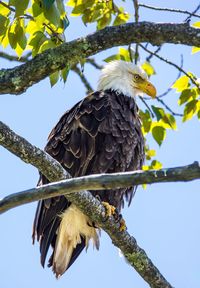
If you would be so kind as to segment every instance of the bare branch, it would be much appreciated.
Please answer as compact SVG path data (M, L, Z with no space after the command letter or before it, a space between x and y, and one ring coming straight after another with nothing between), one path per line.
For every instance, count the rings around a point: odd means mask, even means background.
M75 65L70 69L73 71L79 76L86 89L86 93L88 94L92 92L93 91L94 91L91 85L88 81L84 74L82 72L77 65Z
M30 52L26 54L26 55L19 58L18 56L11 55L6 53L2 51L0 51L0 58L3 58L10 61L22 62L23 63L28 61L30 56L31 56L32 53Z
M129 235L127 231L120 232L119 225L113 217L109 217L105 222L105 209L97 199L91 195L91 193L87 191L83 191L78 193L72 193L68 195L68 199L72 202L82 211L107 232L116 246L119 247L129 262L149 285L154 288L172 288L172 287L163 276L148 257L143 249L138 246L135 238ZM30 163L36 167L51 181L57 181L59 173L60 173L62 180L65 176L65 172L57 172L64 169L60 166L58 170L58 167L59 163L49 156L48 154L32 145L23 138L17 135L5 125L1 122L0 131L0 144L27 163ZM38 154L44 156L44 161L38 161ZM1 211L3 212L2 204L7 202L6 198L1 201ZM17 198L14 197L14 202L17 203ZM32 193L28 193L29 198ZM49 167L47 164L49 161Z
M139 21L139 7L138 0L133 0L135 12L135 22L138 23ZM139 57L139 47L138 43L136 43L135 50L135 64L137 64Z
M173 116L176 116L183 117L183 114L175 112L161 99L157 97L156 100L162 104Z
M141 3L140 2L139 6L142 7L150 9L159 11L172 12L184 14L190 15L188 16L193 17L191 16L195 17L200 18L200 15L196 14L194 13L196 12L190 12L186 10L182 10L178 9L170 8L157 7L148 5Z
M154 52L151 51L142 45L140 43L139 46L145 50L147 52L153 55L162 61L163 61L179 70L180 71L187 76L196 87L200 89L200 85L199 84L197 81L195 81L194 77L193 77L184 70L181 67L165 58L162 57Z
M156 97L157 101L158 101L159 98L161 98L165 96L172 90L171 86L173 86L173 85L180 77L182 72L181 72L179 69L178 74L176 78L167 90L161 94ZM180 67L183 68L183 56L181 53L181 60Z
M29 87L43 79L58 70L62 69L66 66L71 67L79 62L83 59L107 49L115 46L126 45L131 43L148 42L154 45L160 45L165 42L166 43L183 44L193 46L200 46L200 29L190 27L187 23L183 24L161 23L140 22L138 23L129 23L122 25L112 27L108 27L82 38L66 43L61 44L60 46L52 49L49 49L38 55L33 59L17 67L10 69L0 69L0 94L4 94L8 93L13 94L19 94L24 92Z
M95 62L95 59L91 58L87 58L89 59L86 59L86 63L89 63L94 67L99 70L100 70L104 67L103 66L98 64L98 63Z

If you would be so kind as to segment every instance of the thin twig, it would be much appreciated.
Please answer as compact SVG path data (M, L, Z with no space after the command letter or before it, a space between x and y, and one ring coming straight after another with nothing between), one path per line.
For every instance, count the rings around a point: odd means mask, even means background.
M52 34L50 34L47 32L51 38L52 36L57 38L61 43L64 43L63 39L61 38L59 34L55 31L53 29L49 24L43 23L43 27L44 26L51 31Z
M103 66L98 64L98 63L95 62L95 59L91 58L87 58L86 61L88 63L89 63L94 67L99 70L100 70L104 67Z
M144 104L150 113L151 117L154 118L154 114L152 110L146 102L144 98L144 97L139 96L140 99Z
M139 9L138 0L133 0L135 12L135 22L138 23L139 19ZM136 43L135 48L135 64L137 65L138 60L139 56L139 43Z
M146 59L147 63L148 61L149 63L152 58L153 57L156 55L150 54ZM162 45L158 46L156 50L155 49L154 53L157 53L161 50L162 46L160 46Z
M3 58L10 61L15 61L24 63L24 62L28 61L30 56L31 56L32 53L30 52L26 54L26 55L19 58L19 57L5 53L5 52L0 51L0 58Z
M183 117L183 114L175 112L161 99L157 98L155 99L162 104L173 116L176 116Z
M198 88L200 88L200 86L195 80L195 79L179 66L176 64L172 62L167 59L162 57L154 52L151 51L143 46L144 45L139 44L139 46L145 50L147 52L153 55L159 59L170 65L174 67L180 71L188 77L194 85Z
M190 12L186 10L175 9L169 8L157 7L148 5L141 3L140 2L139 6L142 7L150 9L159 11L172 12L186 14L190 16L191 18L192 16L195 17L200 18L200 15L194 13L199 9L199 8L193 12Z
M171 88L176 81L180 78L182 72L181 72L179 69L178 74L176 78L167 90L163 93L157 96L156 99L162 98L168 94L172 89L173 88ZM182 69L183 65L183 56L181 53L181 61L180 66Z
M92 87L85 76L81 71L77 65L75 65L70 69L73 71L79 76L82 82L86 88L88 90L85 92L90 93L94 91Z
M186 18L185 21L185 22L189 22L192 16L194 16L194 15L200 8L200 3L195 9L192 13L191 11L191 15Z

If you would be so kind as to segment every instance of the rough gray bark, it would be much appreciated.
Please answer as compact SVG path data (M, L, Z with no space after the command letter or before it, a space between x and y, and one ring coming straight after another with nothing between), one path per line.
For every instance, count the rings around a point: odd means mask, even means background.
M48 76L52 73L67 66L70 67L69 68L83 59L97 53L115 46L126 45L131 43L146 42L156 45L160 45L164 43L168 43L181 44L200 47L200 29L190 27L188 23L181 24L167 23L138 22L140 23L130 23L113 27L108 27L85 37L63 44L56 48L47 50L26 63L11 69L0 69L0 94L19 94L25 92L27 88L38 82Z
M121 249L121 250L131 265L152 288L172 288L172 287L148 257L144 250L139 247L134 237L130 235L127 231L120 231L120 225L112 216L105 220L105 209L99 201L91 195L91 193L87 191L82 191L78 193L72 193L68 195L68 199L76 205L84 213L90 217L96 224L107 232L116 246ZM0 131L0 144L20 158L24 161L33 165L41 171L50 181L56 181L58 178L60 168L63 169L62 166L57 170L58 163L53 158L49 158L48 154L32 145L23 138L15 134L14 132L1 122ZM38 161L38 154L43 155L48 155L44 157L45 161ZM1 210L8 199L4 198L1 202ZM15 195L13 199L16 204L18 195ZM61 172L61 177L65 176ZM55 179L53 179L52 175L55 175ZM49 170L48 167L48 161L49 163Z
M69 174L63 168L59 162L58 162L48 154L42 150L31 144L25 139L14 132L6 125L0 121L0 144L12 153L14 154L26 163L31 164L41 171L45 175L46 175L49 180L53 182L63 179L69 178Z

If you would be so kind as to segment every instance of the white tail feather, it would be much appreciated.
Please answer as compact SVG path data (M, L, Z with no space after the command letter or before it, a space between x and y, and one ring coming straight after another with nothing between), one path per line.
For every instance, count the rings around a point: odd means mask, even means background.
M61 216L62 219L59 227L58 232L54 253L53 264L53 270L58 278L60 276L64 273L68 266L74 249L76 248L77 244L81 243L81 236L85 238L86 248L88 247L89 240L92 239L94 245L98 250L99 246L99 236L96 229L94 227L87 225L90 221L88 217L84 214L72 204L69 208L68 207Z

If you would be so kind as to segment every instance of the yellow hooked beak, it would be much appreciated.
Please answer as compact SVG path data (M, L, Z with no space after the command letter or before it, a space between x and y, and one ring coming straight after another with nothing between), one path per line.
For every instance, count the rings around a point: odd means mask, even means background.
M156 89L152 83L147 80L145 80L137 84L137 88L140 89L140 90L153 98L157 97L156 96L156 92L157 93Z

